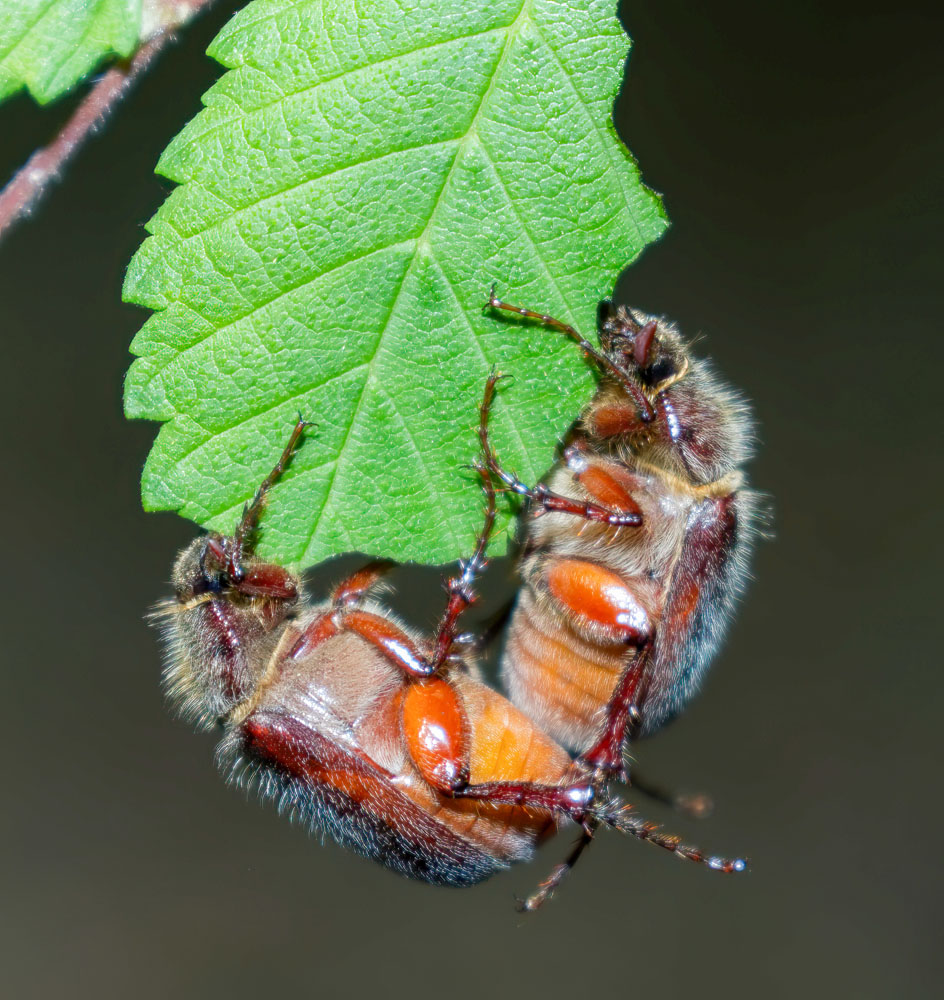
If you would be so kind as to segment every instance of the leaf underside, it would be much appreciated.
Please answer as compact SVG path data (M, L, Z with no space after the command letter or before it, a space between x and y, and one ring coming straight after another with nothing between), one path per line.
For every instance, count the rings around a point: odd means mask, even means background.
M634 163L612 130L611 111L629 44L610 0L497 0L483 5L458 1L254 0L226 26L209 50L229 71L204 97L205 108L166 149L157 170L179 184L151 222L126 278L125 299L155 310L136 337L125 391L128 416L164 421L143 473L143 498L147 509L172 509L206 527L230 532L243 504L273 464L299 412L314 423L268 503L259 552L290 565L308 566L340 552L356 551L427 563L443 563L468 553L481 518L481 495L465 465L477 458L476 411L491 366L516 377L501 389L492 428L503 463L531 482L547 471L558 439L589 394L593 379L575 347L558 334L482 312L488 289L496 281L500 295L593 330L597 301L611 290L616 276L666 225L658 197L642 186Z
M141 18L141 0L3 0L0 4L0 101L26 87L37 102L44 104L68 91L108 56L129 57L138 43Z

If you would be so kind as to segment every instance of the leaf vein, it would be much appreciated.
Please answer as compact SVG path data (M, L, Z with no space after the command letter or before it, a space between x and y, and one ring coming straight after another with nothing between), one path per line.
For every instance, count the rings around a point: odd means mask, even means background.
M421 471L422 478L427 487L435 505L440 499L439 495L435 488L421 449L417 445L415 438L410 430L407 422L403 417L392 395L384 390L381 390L383 396L388 400L395 415L411 445ZM458 548L459 542L451 518L445 518L444 522L447 526L454 545Z
M18 39L16 39L12 47L8 50L0 55L0 59L6 61L33 32L46 17L52 8L57 5L58 0L51 0Z
M439 270L455 301L458 313L462 316L465 326L469 333L471 342L477 349L486 367L490 367L490 361L465 312L461 307L454 285L443 267L439 264ZM520 431L515 421L510 421L513 433L523 454L527 453Z
M307 386L295 393L280 399L263 409L242 417L233 423L216 428L203 428L209 434L206 438L175 459L176 464L184 462L211 441L241 427L267 415L271 412L288 403L296 401L309 393L325 387L348 376L353 374L367 366L367 361L322 381ZM285 478L291 478L287 472Z
M536 23L533 24L535 32L557 65L583 111L604 154L616 166L614 172L617 177L624 204L636 230L639 245L646 244L636 215L635 206L631 203L626 184L626 163L619 163L614 157L616 150L605 139L605 134L594 118L573 82L572 78L564 66L557 51L547 40Z
M284 95L254 107L240 121L247 121L254 115L290 98L297 97L316 91L318 88L364 71L391 64L415 55L425 54L457 43L474 40L507 31L514 21L508 24L444 40L396 54L385 59L367 62L326 78L320 80L294 91L283 91ZM181 151L198 142L233 124L233 118L222 121L196 136L185 145L180 146ZM326 35L326 39L330 43L330 35Z
M165 369L189 352L204 344L209 340L228 330L237 324L251 317L284 297L302 289L319 280L345 268L362 262L375 255L409 246L416 240L408 239L382 246L341 262L332 267L307 277L296 285L281 291L275 296L260 303L247 312L239 315L222 326L215 327L200 339L180 350L154 370L150 377L152 380L162 373ZM210 322L194 309L194 313L207 322Z
M506 201L519 226L520 230L530 244L548 279L564 305L568 322L573 323L573 312L567 298L562 292L548 265L517 206L511 197L499 171L498 166L489 152L484 142L480 140L479 144Z
M392 150L379 156L370 156L322 174L305 178L278 190L271 192L248 204L238 207L233 207L231 213L202 229L186 234L182 233L169 219L163 219L184 242L202 236L275 199L337 176L346 172L352 172L361 167L381 163L385 160L399 155L415 153L459 143L460 138L451 137Z

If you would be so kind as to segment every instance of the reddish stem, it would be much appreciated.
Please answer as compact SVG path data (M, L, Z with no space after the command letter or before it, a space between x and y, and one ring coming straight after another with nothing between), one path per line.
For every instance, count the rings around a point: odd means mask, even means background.
M214 0L186 0L165 12L166 0L156 0L150 6L166 26L155 31L144 41L131 58L108 69L95 83L57 136L48 146L36 150L0 193L0 240L18 219L31 213L49 186L92 134L102 125L161 50L175 37L173 29L188 21L201 9L210 5Z

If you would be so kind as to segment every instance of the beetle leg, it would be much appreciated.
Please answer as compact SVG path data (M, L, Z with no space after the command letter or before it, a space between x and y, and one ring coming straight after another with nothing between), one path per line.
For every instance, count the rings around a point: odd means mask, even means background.
M357 606L369 592L377 587L382 581L383 576L397 564L392 561L386 560L378 560L368 564L345 579L334 588L331 595L332 610L325 612L307 625L287 655L292 659L302 659L313 651L318 645L342 631L341 615L345 609Z
M331 593L331 600L337 610L359 605L368 594L380 587L386 574L398 565L394 560L380 559L369 563L338 584Z
M340 630L334 616L331 612L325 612L313 621L305 628L288 653L288 658L296 660L302 659L309 654L322 643L338 634Z
M477 466L486 496L485 518L472 558L460 564L461 573L447 582L448 603L435 640L432 656L425 652L404 630L384 616L360 609L359 605L369 592L380 584L384 575L397 564L389 560L378 560L367 565L340 583L330 596L334 608L309 626L289 654L298 659L309 652L319 643L343 630L354 632L373 645L396 666L413 678L427 678L437 673L447 660L457 637L458 622L462 613L474 599L472 587L475 577L486 565L486 551L496 515L495 492L485 467Z
M402 698L402 725L407 748L411 757L426 781L440 793L456 798L480 800L494 804L520 806L572 817L581 822L590 817L589 809L596 795L593 779L582 769L577 768L573 779L558 785L542 784L530 781L501 780L470 784L470 731L460 695L447 678L437 677L420 681L407 687Z
M454 797L472 799L498 804L545 811L583 823L592 819L591 807L596 795L596 785L590 777L582 776L576 780L558 785L546 785L533 782L496 781L459 786L449 791Z
M589 501L570 498L550 490L542 482L530 488L512 473L501 468L496 462L489 465L494 473L510 490L518 495L526 497L540 509L537 513L550 512L571 514L588 521L600 523L616 527L639 527L643 521L641 515L635 511L623 512Z
M641 421L637 409L627 403L614 403L595 404L584 418L585 425L592 436L600 438L617 437L641 433L648 426Z
M325 612L309 624L288 654L291 659L300 659L309 654L324 641L346 631L355 633L372 645L392 663L411 677L424 678L431 676L435 671L434 665L408 634L395 623L376 613L360 610L347 610L342 607Z
M442 678L433 678L410 685L404 692L402 702L402 725L407 747L411 757L425 780L437 790L449 794L468 784L470 764L468 726L459 695L448 681Z
M251 501L245 505L241 519L234 532L230 554L229 573L234 581L240 581L243 575L242 560L244 556L252 553L253 539L268 492L285 470L305 429L313 425L299 416L285 448L277 463L260 485Z
M633 491L645 488L639 477L630 472L624 464L606 459L589 457L579 444L573 444L564 449L563 457L568 468L593 501L602 507L614 510L628 517L626 522L638 527L643 521L642 510L634 498ZM635 515L635 522L630 522L630 515Z
M600 826L606 825L723 872L743 871L747 866L744 860L708 856L699 848L681 843L680 837L662 832L659 826L635 814L630 807L607 796L605 778L599 770L589 774L581 761L575 763L572 777L555 786L525 781L495 781L469 784L469 728L459 694L445 678L433 678L410 685L403 694L402 725L407 748L422 777L437 791L452 798L476 800L494 805L506 805L552 813L556 817L569 817L583 826L581 837L565 860L556 866L534 894L520 904L523 910L534 910L547 900L574 866Z
M486 306L490 308L511 312L524 318L536 321L549 328L559 331L575 341L585 356L589 358L607 375L617 380L632 398L638 408L641 421L648 425L654 418L655 414L651 404L639 385L623 370L605 354L596 348L573 327L548 315L502 301L496 297L493 284Z
M547 901L573 867L593 838L598 826L605 825L641 840L648 841L685 859L696 862L723 873L737 873L747 870L747 861L742 858L729 858L706 854L701 848L683 843L677 835L666 833L656 824L635 813L633 807L613 799L605 799L600 806L592 807L587 818L582 822L583 828L581 837L563 862L559 863L531 896L519 902L519 909L528 912L535 910Z
M651 616L645 599L632 584L617 573L594 561L561 556L547 560L543 567L543 586L558 605L585 628L602 631L613 644L621 643L638 649L650 642L652 634Z
M487 563L486 555L488 543L495 523L496 511L495 491L488 470L479 462L474 467L480 476L486 498L484 523L477 537L475 549L471 558L460 563L460 573L446 582L448 598L447 606L437 632L433 657L434 670L439 670L446 661L457 638L459 617L475 599L473 584L477 575L483 570Z
M554 867L548 877L540 883L537 890L526 898L517 900L518 909L522 912L532 912L537 909L550 898L575 865L586 848L591 843L599 824L592 822L587 822L583 827L580 838L576 843L567 857L560 863Z
M407 747L412 758L426 781L441 793L454 798L473 799L497 805L509 805L540 810L570 817L582 822L592 819L589 810L597 794L594 780L582 769L577 770L574 778L559 785L547 785L529 781L500 780L470 784L470 737L468 724L459 694L446 678L437 677L412 684L404 692L402 704L402 724Z
M636 739L642 722L642 709L648 686L647 668L650 658L650 647L648 643L636 651L631 662L624 671L607 705L603 730L596 744L577 758L590 769L608 774L622 774L624 770L623 745Z
M542 483L530 488L514 474L502 468L489 439L488 422L496 385L502 376L493 371L489 376L480 409L479 435L485 466L510 491L527 498L544 511L567 513L589 520L614 526L638 526L643 522L638 508L631 499L632 510L620 511L589 500L576 500L551 491Z
M632 806L613 800L606 804L599 814L600 821L624 833L652 843L684 858L705 865L711 869L727 873L744 872L747 868L747 860L743 858L728 858L706 854L701 848L683 843L677 835L664 833L660 826L635 813Z
M643 600L631 584L609 569L592 561L561 557L549 561L545 568L544 579L548 594L565 610L586 627L603 630L612 642L623 642L634 651L611 694L605 710L605 722L597 742L578 759L592 771L613 775L623 773L622 747L627 738L635 738L642 721L642 708L649 682L652 636L651 618Z
M714 809L714 803L710 795L703 793L679 793L650 782L644 777L640 776L638 768L633 768L631 786L653 800L669 806L678 812L690 818L697 819L704 819L711 815Z
M429 677L435 673L436 667L432 661L406 632L395 623L385 617L368 611L352 610L337 615L338 624L341 629L355 633L375 647L394 665L411 677L420 678Z

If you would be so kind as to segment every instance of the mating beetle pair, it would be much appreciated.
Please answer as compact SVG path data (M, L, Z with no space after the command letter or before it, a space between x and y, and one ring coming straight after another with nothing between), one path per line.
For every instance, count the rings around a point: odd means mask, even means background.
M231 536L212 534L196 540L179 555L173 575L176 597L161 609L168 649L166 687L183 714L207 726L223 723L220 766L237 776L248 775L260 788L345 845L410 877L440 884L469 885L531 855L538 840L569 819L582 827L579 843L523 906L533 910L551 894L600 826L609 826L725 872L744 870L743 860L712 857L663 832L611 794L612 780L630 781L623 758L626 743L653 732L680 711L694 692L719 642L743 579L753 520L751 494L743 489L740 466L748 454L749 422L744 405L694 357L670 323L624 309L601 305L599 350L559 320L497 300L493 291L487 304L564 332L600 367L600 383L545 481L531 488L502 467L488 436L489 415L499 375L489 377L480 409L481 476L487 503L475 553L448 584L447 608L435 637L424 636L396 620L377 598L378 584L391 563L373 563L339 584L326 602L312 603L295 574L253 557L253 541L268 490L289 462L306 425L299 420L279 461L260 487ZM522 582L501 665L508 700L479 679L471 654L457 641L459 617L470 602L494 522L496 488L525 497L519 566Z

